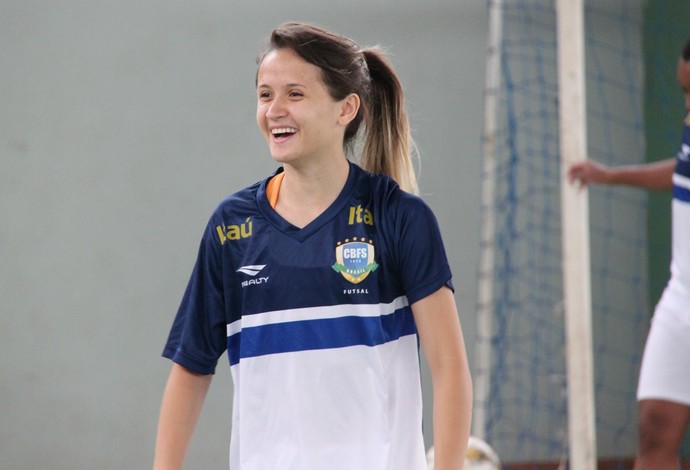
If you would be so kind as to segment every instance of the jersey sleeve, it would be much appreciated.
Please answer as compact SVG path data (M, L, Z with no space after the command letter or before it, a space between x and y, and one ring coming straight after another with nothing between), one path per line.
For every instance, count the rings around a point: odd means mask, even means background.
M410 304L422 299L436 291L444 285L453 290L452 276L438 222L430 208L421 198L400 191L401 197L399 209L396 213L396 232L398 236L396 250L402 284Z
M223 289L223 281L220 245L215 238L213 217L207 226L201 241L196 262L174 321L162 355L197 373L206 374L214 374L217 361L227 347L227 330L225 316Z

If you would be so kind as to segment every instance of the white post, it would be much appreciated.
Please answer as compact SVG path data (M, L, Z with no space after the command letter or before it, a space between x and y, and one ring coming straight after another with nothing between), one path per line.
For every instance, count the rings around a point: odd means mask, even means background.
M485 105L483 147L482 212L481 245L478 287L477 318L476 371L472 433L481 439L486 439L486 409L490 388L492 320L493 312L493 295L495 247L495 192L497 112L500 90L500 71L502 31L502 14L503 4L502 0L492 0L489 6L489 32L486 69L486 78L484 94Z
M587 157L585 106L584 13L583 0L556 0L557 12L560 144L561 156L561 193L563 244L564 303L566 330L566 347L570 460L570 470L596 470L595 404L594 400L591 313L591 295L588 196L587 190L580 190L566 181L565 174L571 164Z

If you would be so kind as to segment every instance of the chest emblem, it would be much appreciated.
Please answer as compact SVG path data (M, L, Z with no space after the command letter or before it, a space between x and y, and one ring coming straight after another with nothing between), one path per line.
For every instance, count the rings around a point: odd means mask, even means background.
M335 271L339 273L348 281L354 284L358 284L368 277L369 274L377 269L378 265L375 261L375 249L372 241L355 237L351 240L347 239L343 242L338 242L337 246L335 250L336 262L332 267Z

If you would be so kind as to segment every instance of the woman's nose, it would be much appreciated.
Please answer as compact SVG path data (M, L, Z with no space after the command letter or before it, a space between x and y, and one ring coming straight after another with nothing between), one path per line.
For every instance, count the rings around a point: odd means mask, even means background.
M282 98L276 97L271 102L267 110L266 116L270 118L275 117L280 117L286 114L286 109L285 102Z

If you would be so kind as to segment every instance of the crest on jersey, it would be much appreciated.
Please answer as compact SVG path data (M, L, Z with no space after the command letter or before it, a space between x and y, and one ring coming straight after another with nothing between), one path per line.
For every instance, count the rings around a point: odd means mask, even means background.
M375 250L372 240L368 240L364 237L355 237L352 239L347 239L343 242L338 242L337 246L335 250L336 262L332 267L335 271L340 273L346 280L354 284L358 284L368 277L369 274L377 269L378 265L375 261Z

